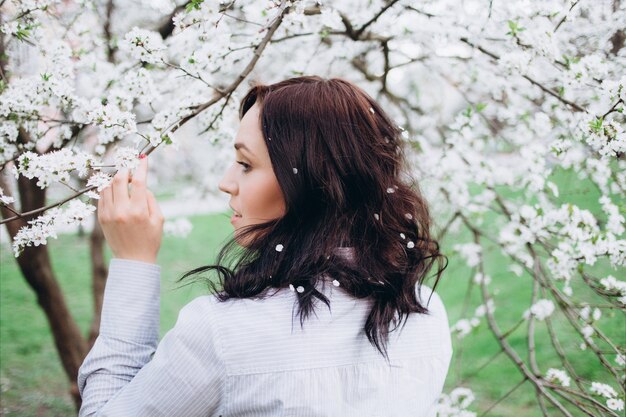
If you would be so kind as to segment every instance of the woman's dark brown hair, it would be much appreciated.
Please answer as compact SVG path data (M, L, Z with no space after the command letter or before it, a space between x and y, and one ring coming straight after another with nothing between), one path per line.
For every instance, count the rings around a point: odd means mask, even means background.
M410 183L402 143L402 131L364 91L348 81L307 76L252 88L241 102L240 118L257 102L260 106L261 127L272 165L286 203L286 214L279 219L251 226L237 232L249 245L241 248L232 238L219 252L216 265L203 266L187 272L182 278L210 270L217 271L219 286L209 279L208 284L220 301L236 298L266 297L270 295L268 290L302 286L305 292L297 293L301 326L315 307L315 297L330 307L329 299L316 289L316 282L325 275L338 279L343 290L357 298L372 297L373 305L364 327L368 339L387 360L388 334L412 313L428 313L428 309L418 301L416 295L434 262L439 261L434 290L447 263L447 258L439 252L439 243L430 236L431 221L427 203L414 182ZM334 252L336 247L353 247L355 259L350 261ZM274 249L279 243L285 247L281 253Z

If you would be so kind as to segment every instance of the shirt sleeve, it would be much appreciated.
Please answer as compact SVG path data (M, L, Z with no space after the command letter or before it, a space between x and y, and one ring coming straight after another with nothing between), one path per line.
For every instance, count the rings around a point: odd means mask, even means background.
M440 337L439 344L441 348L439 355L435 358L436 364L436 373L433 377L432 381L432 385L435 395L435 400L428 408L424 416L427 417L436 417L439 411L439 405L438 407L439 398L443 390L451 361L453 350L451 340L450 328L446 310L441 298L436 292L432 292L432 296L428 308L438 320L440 331ZM428 301L429 292L424 301Z
M104 297L101 321L100 334L79 370L78 385L82 400L79 416L184 416L209 415L219 407L225 373L216 333L211 325L210 296L199 297L183 308L173 329L158 344L160 289L160 269L159 265L114 258L111 262Z

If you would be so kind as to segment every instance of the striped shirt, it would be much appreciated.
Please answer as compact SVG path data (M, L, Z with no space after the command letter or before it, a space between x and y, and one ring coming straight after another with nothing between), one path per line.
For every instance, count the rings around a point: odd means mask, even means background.
M330 298L331 310L324 303L317 303L315 313L306 318L303 329L293 307L298 305L295 292L285 288L267 299L233 299L219 303L212 294L198 297L181 309L176 325L159 341L160 265L114 258L111 262L105 291L99 336L79 370L78 385L83 402L78 416L152 416L293 417L334 416L435 417L435 403L443 388L452 353L448 319L441 298L424 285L418 295L425 306L431 295L428 306L430 314L411 314L405 326L390 333L388 346L389 362L369 343L363 328L373 301L352 297L331 283L331 279L321 280L317 289Z

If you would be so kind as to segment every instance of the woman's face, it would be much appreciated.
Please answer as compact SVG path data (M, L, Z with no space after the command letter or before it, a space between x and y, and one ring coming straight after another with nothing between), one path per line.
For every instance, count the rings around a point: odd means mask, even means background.
M244 247L246 243L237 240L237 230L248 225L261 223L281 217L285 214L285 202L271 163L267 147L262 134L260 120L260 106L255 103L247 112L242 119L235 140L235 159L219 183L219 189L224 192L230 194L230 205L234 212L231 218L231 222L235 229L235 240Z

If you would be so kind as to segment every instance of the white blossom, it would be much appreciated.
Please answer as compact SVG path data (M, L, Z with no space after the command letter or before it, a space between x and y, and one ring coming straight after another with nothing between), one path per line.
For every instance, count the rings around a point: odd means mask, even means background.
M96 159L92 156L84 152L73 152L66 148L41 155L28 151L21 154L17 161L18 163L17 172L27 178L31 179L36 178L37 180L36 184L43 189L55 182L63 182L67 183L70 179L70 173L76 169L78 176L85 176L90 166L96 163Z
M100 171L96 172L88 179L87 184L88 187L95 186L98 192L100 192L106 187L110 184L113 178L109 175Z
M489 275L485 275L479 272L474 275L474 277L473 282L480 285L483 281L487 286L491 281L491 277Z
M616 235L621 235L625 231L624 224L625 220L624 216L620 215L619 212L618 207L612 203L611 199L607 196L603 195L599 200L602 206L602 210L607 214L608 218L606 228L608 230Z
M607 407L615 411L624 411L624 400L623 400L619 398L611 398L606 401L606 403Z
M16 201L15 200L13 197L5 195L3 190L1 186L0 188L0 203L7 205L12 203Z
M92 110L88 111L86 116L88 122L100 127L98 134L98 139L101 144L105 144L124 137L137 131L135 120L135 115L131 112L122 110L117 106L113 104L108 104L104 106L96 104Z
M489 299L487 303L488 304L482 304L475 309L475 313L474 313L476 317L483 317L488 311L491 315L492 314L496 311L495 305L493 299Z
M128 147L121 146L116 148L115 155L115 160L114 162L116 170L127 169L130 171L134 170L139 164L139 160L138 158L139 152L135 149Z
M70 224L83 223L96 210L95 206L83 203L81 200L76 199L69 202L67 208L54 207L35 219L28 221L29 226L25 226L20 228L13 241L13 250L17 258L26 247L44 245L47 243L47 239L51 237L56 239L59 227Z
M591 393L602 396L606 398L612 398L617 397L617 394L615 390L610 386L606 384L597 382L592 382L591 390L590 388Z
M571 379L564 370L555 369L551 367L547 372L545 378L547 381L555 383L565 387L569 387Z
M466 409L475 401L475 396L473 391L466 387L455 387L449 394L443 393L440 396L435 406L436 415L439 417L476 417L476 413Z
M124 41L120 44L120 48L129 52L134 59L149 63L159 63L164 57L164 52L166 48L161 37L158 33L135 27L124 36Z
M467 243L463 244L455 244L452 248L456 251L464 258L468 266L471 267L477 266L480 260L480 257L482 253L482 248L480 245L473 243Z
M188 219L183 217L175 220L169 220L164 222L163 229L164 234L181 238L187 237L193 228L192 223Z
M473 328L478 326L480 322L476 317L471 319L462 319L456 322L449 330L453 333L457 333L458 338L462 338L469 334Z
M606 291L615 291L623 296L626 296L626 281L622 281L618 280L614 277L612 275L608 275L606 278L600 279L600 283Z
M535 316L539 320L544 320L552 314L555 308L554 304L551 300L545 299L541 299L532 305L530 309L526 310L523 314L523 318L527 320L529 319L531 315Z

